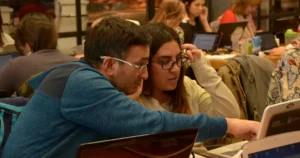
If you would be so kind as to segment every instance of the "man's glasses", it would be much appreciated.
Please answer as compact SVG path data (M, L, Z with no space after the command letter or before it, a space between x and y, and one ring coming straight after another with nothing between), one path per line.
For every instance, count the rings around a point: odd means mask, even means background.
M166 62L152 61L153 62L161 65L162 69L166 70L170 70L174 67L175 63L176 63L178 67L187 66L189 62L189 58L185 55L182 54L178 57L177 57L176 61L172 60L170 60Z
M147 67L148 63L144 65L142 65L142 66L131 63L127 61L124 61L124 60L113 57L110 57L120 62L127 64L132 67L139 69L139 71L140 75L143 71L147 69ZM100 56L100 59L104 59L110 56Z

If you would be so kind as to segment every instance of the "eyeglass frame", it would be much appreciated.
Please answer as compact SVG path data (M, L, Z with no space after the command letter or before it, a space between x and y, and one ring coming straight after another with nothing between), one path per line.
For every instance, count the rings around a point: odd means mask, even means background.
M186 55L182 53L180 56L180 57L175 60L177 61L171 60L168 62L172 62L171 67L167 69L164 69L163 65L164 64L157 61L154 61L152 60L153 63L156 63L162 66L160 67L164 70L170 70L174 67L175 63L178 67L182 67L188 65L189 61L188 62L189 59ZM178 65L179 58L183 60L183 58L188 60L181 65Z
M143 71L143 70L147 69L147 65L150 63L148 61L147 64L140 66L142 65L139 65L132 63L129 62L121 59L109 56L100 56L100 60L101 58L102 60L108 57L110 57L120 62L127 64L132 67L139 69L139 71L140 75Z

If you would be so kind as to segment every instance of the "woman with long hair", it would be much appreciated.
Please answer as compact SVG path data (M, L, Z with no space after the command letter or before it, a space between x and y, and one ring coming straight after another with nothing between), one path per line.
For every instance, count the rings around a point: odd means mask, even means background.
M184 23L181 23L180 26L183 29L184 33L184 37L185 43L191 43L193 36L196 33L208 32L212 32L212 31L208 22L208 8L205 6L206 0L182 0L185 6L188 17L188 21Z
M192 114L205 113L211 116L224 116L228 117L239 118L239 108L232 93L231 92L222 81L215 70L209 64L204 54L193 45L189 44L185 44L181 46L178 35L172 28L160 23L143 25L143 27L152 37L152 42L150 46L150 57L148 67L148 79L144 82L142 94L138 100L144 105L154 110L164 110L177 113ZM183 74L190 61L190 63L198 82L201 86L198 85L196 81L192 80Z
M141 104L153 110L160 110L184 114L194 114L205 113L210 116L223 116L233 118L239 118L240 114L239 107L233 95L226 85L222 81L215 70L208 63L208 61L202 51L198 50L195 45L185 44L181 46L178 34L171 28L161 23L143 25L143 27L152 37L152 42L150 46L150 52L148 68L148 79L144 81L143 88L141 96L137 99ZM189 63L196 76L197 82L185 76L185 70ZM194 150L201 151L205 150L201 144L195 144Z

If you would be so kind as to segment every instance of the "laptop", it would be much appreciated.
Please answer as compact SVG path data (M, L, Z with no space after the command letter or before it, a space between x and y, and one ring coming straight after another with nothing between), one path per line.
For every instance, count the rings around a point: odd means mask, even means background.
M18 53L9 53L11 54L6 54L0 55L0 70L2 70L6 65L6 63L7 65L9 61L14 58L20 56L20 54Z
M156 157L181 158L188 158L191 152L198 133L198 128L193 128L191 129L186 129L168 132L129 137L110 140L89 143L80 145L77 151L77 158L84 158L107 157L112 157L133 158Z
M258 131L257 139L261 139L265 137L274 135L293 131L300 130L300 99L296 99L291 101L283 102L266 107L263 114L261 122L261 127L259 133ZM248 141L242 141L244 142L240 142L232 144L231 144L209 151L209 154L216 155L220 157L229 158L235 155L241 148L244 144L248 143Z
M192 43L197 46L197 48L201 49L208 52L215 52L219 46L220 39L220 34L218 33L197 33L199 34L194 34L193 37Z
M291 29L296 32L297 32L300 21L298 17L287 17L285 18L277 19L272 21L271 24L272 32L279 38L281 43L285 43L283 42L285 41L284 34L287 29Z
M243 21L245 22L240 22L228 23L220 24L218 31L218 33L220 33L222 37L222 39L221 39L219 47L230 46L232 46L231 37L231 36L234 32L235 30L240 28L242 30L241 33L241 37L242 37L244 30L248 23L247 21Z
M260 36L261 38L261 51L263 51L265 53L269 53L269 51L273 48L278 47L278 46L275 40L274 36L272 32L259 32L261 33L256 33L256 36Z
M272 136L262 139L250 142L244 145L241 152L242 154L242 158L299 158L300 156L300 131L293 131L295 132L290 132Z
M262 127L259 132L256 139L260 139L269 136L292 131L300 130L300 99L296 99L298 100L294 100L280 103L269 106L265 109L262 117L261 124Z

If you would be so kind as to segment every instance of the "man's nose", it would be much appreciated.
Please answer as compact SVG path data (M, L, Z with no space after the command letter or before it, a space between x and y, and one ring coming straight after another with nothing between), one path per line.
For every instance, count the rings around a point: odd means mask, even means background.
M147 65L142 71L140 74L140 77L144 80L146 80L148 77L148 72Z

